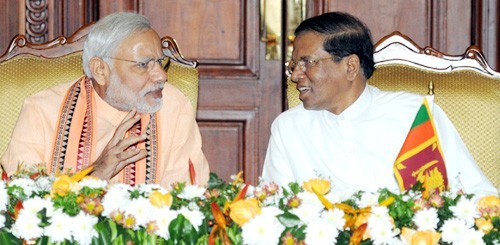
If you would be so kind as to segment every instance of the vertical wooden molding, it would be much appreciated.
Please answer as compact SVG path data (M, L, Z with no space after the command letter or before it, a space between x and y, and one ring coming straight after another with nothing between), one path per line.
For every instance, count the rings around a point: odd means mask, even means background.
M470 36L471 41L471 45L475 45L479 47L483 50L483 41L482 43L483 35L483 1L481 0L472 0L471 3L471 38Z
M430 0L430 6L429 10L431 19L429 28L430 32L430 43L432 47L443 51L447 50L447 32L448 34L446 21L447 17L447 7L448 0Z
M26 10L25 2L23 1L19 1L19 10L18 16L19 20L18 25L18 33L21 34L25 35L26 31L26 13L25 8Z
M26 25L25 23L26 30L26 34L27 38L30 42L37 43L42 43L48 41L48 0L26 0L25 3L26 4L25 13Z
M495 34L496 40L496 47L495 53L496 69L498 71L500 71L500 49L497 47L500 47L500 33L497 29L500 25L500 5L497 1L496 4L495 11L496 11L494 23L495 23L494 28L496 32Z

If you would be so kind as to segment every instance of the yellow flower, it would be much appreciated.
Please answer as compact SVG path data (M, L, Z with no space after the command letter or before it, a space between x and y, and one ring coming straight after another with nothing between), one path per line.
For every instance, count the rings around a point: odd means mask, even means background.
M229 205L230 211L229 215L234 222L241 226L254 217L261 213L261 209L259 206L258 200L254 198L248 198L250 199L245 199L239 200Z
M485 196L481 198L478 202L477 208L483 217L491 217L500 216L500 198L496 196L492 195L488 196Z
M154 191L150 194L149 199L151 204L156 207L161 208L167 206L165 207L169 207L172 205L173 199L172 195L170 193L162 194L162 193L158 191Z
M439 241L442 235L438 232L429 230L423 231L418 231L405 227L403 227L401 233L402 236L406 243L406 244L415 245L433 245L438 244Z
M324 195L329 192L331 186L330 181L323 179L312 179L308 181L305 181L303 184L304 189L312 193L314 193L313 188L315 189L318 194Z
M64 196L71 192L72 188L73 184L74 186L74 181L67 175L61 175L63 176L59 176L54 182L52 186L52 196L54 196L56 194L60 196Z
M493 228L492 220L483 218L479 218L475 220L475 224L479 230L481 230L484 234L488 234Z

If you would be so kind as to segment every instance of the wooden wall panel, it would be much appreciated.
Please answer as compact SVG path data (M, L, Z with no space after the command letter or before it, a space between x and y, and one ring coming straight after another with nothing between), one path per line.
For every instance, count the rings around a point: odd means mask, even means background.
M431 46L445 53L453 55L463 54L470 45L478 45L493 68L499 70L498 58L499 54L497 40L500 35L497 30L499 18L498 11L499 5L497 0L482 0L464 1L442 0L354 0L347 1L336 0L309 0L308 17L331 11L342 11L350 13L358 17L368 25L372 32L374 42L396 30L410 37L420 46Z
M347 1L338 0L334 1L329 1L325 2L325 12L334 11L341 11L349 13L357 17L367 24L371 31L374 42L396 30L411 36L418 43L428 43L431 38L430 34L431 16L432 15L430 7L429 0L403 0L399 1L389 0L371 1L361 0L353 0Z
M19 33L19 6L17 0L5 0L0 2L0 9L2 9L2 13L0 16L0 32L0 55L4 53L7 49L13 37Z
M202 134L203 148L213 171L228 181L229 176L244 170L244 178L250 182L257 182L261 169L269 136L271 122L282 110L281 82L283 78L281 61L266 61L261 53L264 48L260 43L259 32L259 0L221 0L217 1L191 0L164 1L158 0L144 0L139 3L141 13L149 17L154 28L159 32L160 36L169 35L177 40L184 56L199 60L200 81L198 113L197 118ZM268 72L268 67L272 68L275 72Z

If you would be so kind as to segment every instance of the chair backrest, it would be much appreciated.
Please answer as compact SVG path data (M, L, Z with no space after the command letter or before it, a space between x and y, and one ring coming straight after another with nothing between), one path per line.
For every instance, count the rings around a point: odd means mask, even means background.
M463 55L446 55L431 47L421 48L406 36L398 32L394 32L380 40L375 46L375 52L374 56L376 69L368 83L383 90L394 91L406 91L424 94L428 94L430 81L433 82L435 102L444 110L459 132L463 140L485 174L497 188L500 186L500 74L490 68L479 48L475 46L469 47ZM288 81L287 93L289 109L299 104L298 93L294 84Z
M88 25L81 28L70 37L59 37L50 42L42 44L33 44L27 41L26 37L18 34L13 40L8 50L0 58L0 96L4 99L0 101L0 115L2 115L2 124L0 128L0 155L4 152L7 146L24 100L28 96L57 84L74 80L83 75L82 61L81 57L84 40L92 26ZM185 59L182 55L176 42L172 37L162 37L162 43L165 55L170 57L168 69L168 81L181 90L190 100L196 113L198 96L198 61Z

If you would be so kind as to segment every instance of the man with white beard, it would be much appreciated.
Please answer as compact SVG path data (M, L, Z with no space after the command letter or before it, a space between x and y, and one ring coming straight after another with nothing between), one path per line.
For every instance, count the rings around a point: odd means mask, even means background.
M85 75L76 81L58 85L36 94L26 99L8 147L2 158L3 167L8 174L15 173L18 163L29 164L44 163L50 172L78 171L93 165L93 175L102 179L134 185L144 183L157 183L166 187L175 182L190 182L190 162L194 168L199 185L208 182L209 166L201 148L201 138L191 103L178 89L167 83L167 75L162 65L165 58L159 36L152 28L147 18L136 13L116 13L106 17L94 24L85 41L82 58Z

